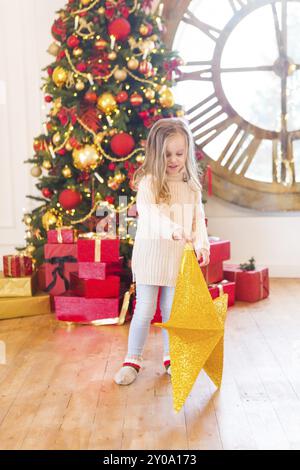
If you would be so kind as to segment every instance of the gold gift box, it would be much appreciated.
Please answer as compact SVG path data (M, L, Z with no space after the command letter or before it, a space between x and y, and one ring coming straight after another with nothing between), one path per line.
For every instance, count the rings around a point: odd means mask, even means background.
M28 297L34 295L37 289L37 277L36 273L30 276L16 278L14 277L5 277L3 273L4 272L0 272L0 298L5 297L5 298L10 297Z
M47 314L51 314L50 300L50 296L42 292L39 292L34 296L29 297L3 298L0 299L0 320L14 318L32 316Z

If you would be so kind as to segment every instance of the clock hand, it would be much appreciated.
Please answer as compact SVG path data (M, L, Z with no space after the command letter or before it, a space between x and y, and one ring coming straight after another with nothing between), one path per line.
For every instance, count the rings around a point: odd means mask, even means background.
M274 3L271 4L271 5L274 22L276 37L278 48L279 55L280 57L284 56L284 47L283 40L279 25L279 21L276 8Z

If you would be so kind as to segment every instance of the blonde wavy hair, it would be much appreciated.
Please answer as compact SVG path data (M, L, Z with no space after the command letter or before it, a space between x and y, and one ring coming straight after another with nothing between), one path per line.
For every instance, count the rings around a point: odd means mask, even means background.
M202 190L202 186L199 180L201 172L197 165L195 154L195 147L192 133L185 118L163 118L157 121L151 128L147 138L145 152L145 158L141 166L134 172L132 183L133 190L137 191L139 182L143 177L149 174L153 176L152 181L152 187L155 197L156 203L165 202L170 203L170 189L165 178L166 174L167 163L166 150L169 139L177 134L183 135L185 139L187 156L185 165L188 181L188 183L194 191Z

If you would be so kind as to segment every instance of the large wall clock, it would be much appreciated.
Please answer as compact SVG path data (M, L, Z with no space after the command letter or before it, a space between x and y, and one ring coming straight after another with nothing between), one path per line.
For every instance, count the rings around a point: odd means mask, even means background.
M213 191L215 195L238 205L263 211L282 210L300 210L300 0L165 0L164 16L166 23L166 42L168 47L178 50L184 62L180 68L181 74L174 89L177 101L184 105L196 144L206 155L213 171Z

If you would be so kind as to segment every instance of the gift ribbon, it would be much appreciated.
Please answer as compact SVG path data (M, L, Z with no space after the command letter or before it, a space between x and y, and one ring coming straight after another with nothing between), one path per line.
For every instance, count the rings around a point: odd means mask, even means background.
M50 284L46 287L45 291L48 292L56 285L57 280L57 276L60 276L63 281L65 286L65 290L69 290L69 280L65 277L64 272L64 264L67 263L77 263L77 259L75 257L71 256L66 256L62 257L55 257L49 258L44 260L45 263L48 263L54 265L54 264L58 264L58 266L53 270L52 275L53 279Z
M58 243L63 243L63 238L62 231L65 230L72 230L74 234L74 241L78 240L77 239L77 231L72 228L74 227L70 226L61 226L56 229L57 233L57 239Z
M8 271L8 276L11 277L12 277L12 261L15 260L19 259L20 263L20 275L21 277L25 276L25 267L24 256L22 255L17 255L19 256L13 255L9 255L8 254L7 259L8 265L7 263Z
M269 290L265 283L265 280L267 280L267 271L265 270L261 271L259 271L259 279L260 295L259 299L263 299L264 297L264 293L266 293L266 298L269 294ZM235 284L237 281L237 276L239 272L250 272L252 271L244 270L240 269L239 271L233 271L234 279ZM253 269L252 272L254 272Z
M101 234L93 232L89 232L89 233L79 235L79 239L93 240L95 241L94 252L94 261L96 262L100 262L101 260L101 242L104 238L106 240L109 239L115 239L115 237L107 236L107 232L103 238L102 234Z
M219 283L213 283L209 284L208 288L218 288L219 291L219 295L223 295L224 293L224 288L223 290L224 285L229 283L231 281L226 280L223 280Z

